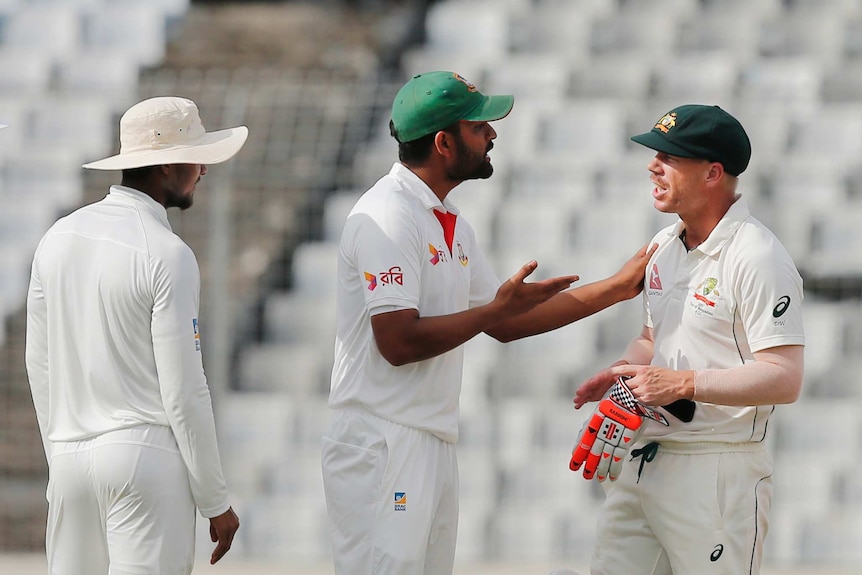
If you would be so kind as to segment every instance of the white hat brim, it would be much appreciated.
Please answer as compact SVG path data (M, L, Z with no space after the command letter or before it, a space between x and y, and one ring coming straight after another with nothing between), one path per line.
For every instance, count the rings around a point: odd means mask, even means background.
M243 146L248 136L248 128L244 126L235 127L206 133L194 141L160 149L120 153L103 159L83 164L83 168L98 170L120 170L167 164L200 164L207 165L221 163L233 157Z

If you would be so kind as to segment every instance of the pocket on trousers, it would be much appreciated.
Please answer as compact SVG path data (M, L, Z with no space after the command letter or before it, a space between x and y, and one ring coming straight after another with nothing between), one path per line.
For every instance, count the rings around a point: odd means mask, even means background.
M373 505L380 499L380 491L387 458L387 451L385 441L381 441L381 447L362 447L340 442L324 437L321 458L324 486L328 505L342 506Z

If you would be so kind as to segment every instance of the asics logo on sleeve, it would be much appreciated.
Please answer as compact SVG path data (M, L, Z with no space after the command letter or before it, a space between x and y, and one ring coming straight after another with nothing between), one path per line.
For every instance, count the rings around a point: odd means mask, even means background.
M779 298L778 302L774 308L772 314L774 318L779 318L786 312L790 305L791 300L789 296L786 295Z
M722 544L717 544L714 549L710 555L710 562L716 562L721 557L724 548Z

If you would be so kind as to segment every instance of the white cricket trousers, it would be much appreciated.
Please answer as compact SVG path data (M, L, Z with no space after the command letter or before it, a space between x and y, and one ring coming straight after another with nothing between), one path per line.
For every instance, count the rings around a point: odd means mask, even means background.
M193 569L196 508L190 490L187 471L170 428L156 425L141 425L132 428L114 431L83 441L52 443L47 495L49 505L46 544L49 574L56 575L188 575Z
M336 575L451 575L453 571L458 518L458 470L454 444L443 441L427 431L407 427L382 419L358 408L333 410L330 423L324 437L321 460L333 555Z
M773 490L771 457L761 443L682 443L661 441L656 451L646 457L641 467L641 457L628 458L617 482L604 482L606 498L601 510L591 566L591 575L755 575L759 574Z

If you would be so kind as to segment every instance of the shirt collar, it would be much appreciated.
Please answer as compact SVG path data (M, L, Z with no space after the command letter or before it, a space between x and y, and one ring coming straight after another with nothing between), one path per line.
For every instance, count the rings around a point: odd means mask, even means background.
M443 211L447 211L455 214L459 214L459 209L447 198L442 203L426 183L417 175L408 168L399 162L396 162L388 174L402 183L405 190L415 196L423 205L426 209L437 209Z
M141 207L150 213L165 225L167 229L172 231L167 215L166 208L159 203L150 196L136 189L120 185L112 185L110 188L109 197L114 200L129 205L133 205Z
M712 256L718 253L729 239L732 238L743 222L750 217L750 210L745 198L739 197L730 207L706 239L696 249L707 255ZM682 232L684 226L683 222L679 220L671 233L678 237Z

